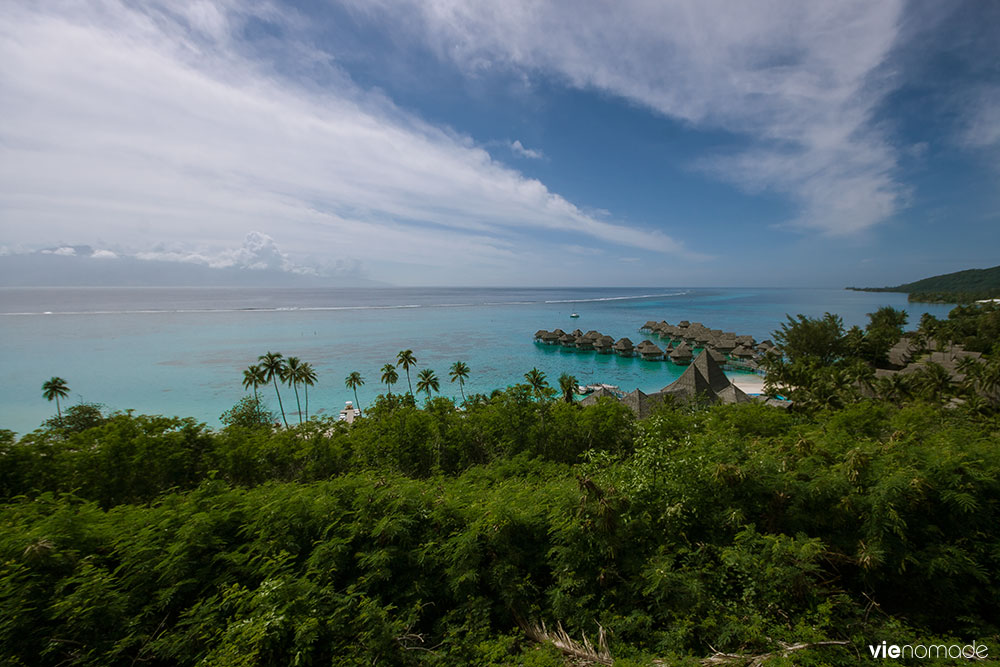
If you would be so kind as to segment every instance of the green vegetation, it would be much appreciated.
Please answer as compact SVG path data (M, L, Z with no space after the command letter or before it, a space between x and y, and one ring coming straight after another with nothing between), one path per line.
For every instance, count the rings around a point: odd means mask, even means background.
M994 660L1000 650L1000 451L1000 420L995 407L948 403L964 390L928 375L925 387L886 396L861 390L887 335L904 325L897 311L879 310L865 329L845 331L838 318L790 318L776 334L786 353L771 363L803 381L794 411L757 404L668 406L641 422L615 400L582 407L549 388L536 368L520 384L456 404L427 390L420 408L410 395L381 395L353 425L314 418L292 428L275 428L256 396L245 396L216 432L190 419L115 413L79 405L21 438L0 430L0 663L14 665L564 665L570 641L585 651L584 632L593 644L591 664L633 665L714 663L747 664L756 656L777 655L767 664L854 665L870 643L986 643ZM947 321L923 319L917 336L949 332L977 341L993 331L1000 308L957 308ZM843 374L847 390L820 400L831 375ZM988 370L1000 357L998 348L974 363Z
M61 409L59 403L59 398L68 396L69 388L65 380L59 377L52 377L42 385L43 395L49 402L55 399L57 407L57 414L60 419L62 416Z
M355 399L355 405L360 411L360 403L357 396L357 388L364 385L365 381L359 372L354 371L349 374L345 380L345 386L353 391Z
M940 275L892 287L870 288L847 288L858 291L881 292L897 292L909 294L909 300L919 302L964 303L1000 297L1000 266L987 269L973 269Z
M457 361L452 364L449 373L449 378L451 382L459 382L461 394L464 402L466 400L464 392L464 386L465 380L469 378L470 370L467 364L461 361Z
M401 350L397 355L397 366L402 366L406 374L410 396L412 396L413 392L412 386L410 379L409 369L416 366L417 360L412 350Z

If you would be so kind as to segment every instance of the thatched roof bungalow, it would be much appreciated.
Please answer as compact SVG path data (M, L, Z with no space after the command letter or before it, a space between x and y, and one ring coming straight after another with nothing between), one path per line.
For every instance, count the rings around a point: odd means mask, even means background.
M712 403L719 402L728 403L747 402L751 399L731 382L707 351L703 351L678 379L663 389L660 393L684 400L702 400Z
M651 332L659 324L656 322L651 320L642 325L639 330L642 332Z
M650 341L646 340L642 340L635 349L640 356L640 357L646 360L655 360L663 358L663 351L656 345Z
M629 357L635 353L632 341L628 337L623 337L614 344L613 349L618 355Z
M613 338L607 335L602 335L593 342L594 349L598 352L604 354L612 353L612 349L615 342Z
M576 339L576 345L577 349L584 350L590 350L594 349L594 339L588 336L587 334Z
M731 352L731 356L736 358L745 360L754 357L754 351L750 348L743 344L741 344Z
M577 338L571 334L564 334L558 339L558 343L562 346L567 347L575 347L576 345Z
M692 350L685 341L675 348L674 348L670 355L670 360L677 364L686 364L691 362L692 358Z

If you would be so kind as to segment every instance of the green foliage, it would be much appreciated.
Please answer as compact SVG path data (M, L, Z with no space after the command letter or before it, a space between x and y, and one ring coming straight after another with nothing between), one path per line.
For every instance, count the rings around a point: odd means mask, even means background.
M987 403L947 408L946 374L933 366L891 384L872 378L873 333L903 327L899 311L879 309L866 328L844 332L836 317L790 319L783 329L787 358L774 357L768 383L785 382L805 410L784 411L758 403L710 406L666 405L640 423L623 404L605 399L590 406L550 400L543 377L456 404L430 391L422 408L410 394L381 396L354 425L316 419L276 430L250 395L228 412L227 427L215 432L189 419L102 413L98 406L76 406L22 439L0 430L0 663L15 665L452 665L560 665L567 659L553 644L531 640L523 628L562 625L574 639L606 629L615 664L693 664L716 651L754 655L774 652L783 643L849 641L796 653L783 664L850 665L877 637L916 643L959 639L998 644L1000 597L1000 458L996 446L1000 425ZM976 307L920 326L977 337L992 326L993 309ZM994 357L965 364L970 388L980 391L1000 385Z
M996 296L1000 293L1000 266L987 269L973 269L940 275L893 287L875 288L865 288L861 291L888 292L925 293L960 293L964 292L987 293Z
M822 318L812 318L801 315L794 318L787 316L787 322L783 324L780 329L774 332L774 340L781 348L790 361L814 361L820 364L828 364L842 356L844 332L842 318L827 312Z
M231 408L222 414L219 419L227 427L250 428L271 427L277 422L277 415L265 407L257 397L244 396Z

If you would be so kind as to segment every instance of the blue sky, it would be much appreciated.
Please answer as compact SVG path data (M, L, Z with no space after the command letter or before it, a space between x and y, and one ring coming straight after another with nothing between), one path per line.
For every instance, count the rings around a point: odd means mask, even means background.
M96 248L95 262L127 257L327 275L333 284L359 276L402 285L501 285L828 286L893 284L943 272L1000 264L1000 4L979 2L588 2L400 0L49 2L11 1L0 6L0 232L0 253L17 254L74 245Z

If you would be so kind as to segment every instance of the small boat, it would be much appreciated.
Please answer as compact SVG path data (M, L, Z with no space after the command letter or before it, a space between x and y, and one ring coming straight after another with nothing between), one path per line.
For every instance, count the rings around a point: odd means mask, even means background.
M578 313L572 313L570 316L570 318L578 318L580 317Z

